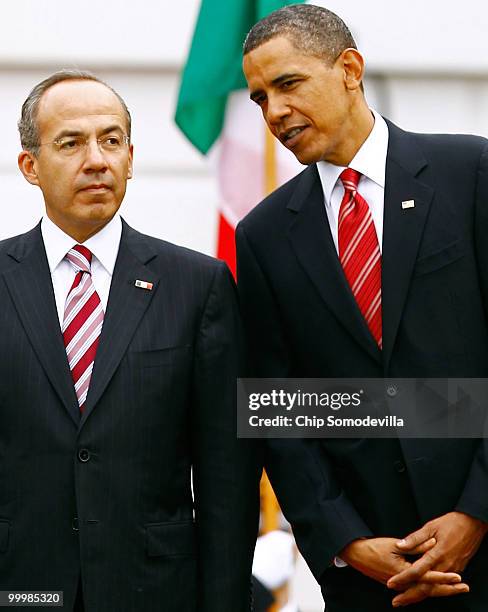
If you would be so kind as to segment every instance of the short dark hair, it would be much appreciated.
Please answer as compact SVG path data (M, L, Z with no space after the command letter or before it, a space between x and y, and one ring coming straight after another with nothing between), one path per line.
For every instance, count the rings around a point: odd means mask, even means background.
M131 131L131 115L124 100L113 88L90 72L74 69L63 69L51 75L36 85L29 94L22 106L21 117L18 122L21 144L24 150L27 150L37 157L39 153L40 140L37 119L40 100L45 92L57 83L70 80L87 80L97 82L105 86L114 93L121 104L127 119L127 134L130 139Z
M313 55L326 60L332 65L341 53L348 48L357 48L355 41L350 31L341 18L331 11L325 8L309 4L293 4L274 11L254 25L245 39L243 53L246 54L277 36L285 36L292 42L295 47L306 54Z

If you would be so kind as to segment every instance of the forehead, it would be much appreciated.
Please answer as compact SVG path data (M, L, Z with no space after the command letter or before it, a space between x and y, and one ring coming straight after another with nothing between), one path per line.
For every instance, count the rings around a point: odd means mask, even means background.
M124 129L126 125L126 115L121 103L112 91L104 85L94 81L70 80L55 84L45 92L41 98L38 109L37 120L40 134L44 134L67 128L82 129L102 128L108 123L117 123Z
M256 79L272 80L286 73L297 73L308 72L318 70L326 65L325 61L316 57L305 53L299 49L286 36L277 36L262 44L245 55L243 59L243 69L249 84Z

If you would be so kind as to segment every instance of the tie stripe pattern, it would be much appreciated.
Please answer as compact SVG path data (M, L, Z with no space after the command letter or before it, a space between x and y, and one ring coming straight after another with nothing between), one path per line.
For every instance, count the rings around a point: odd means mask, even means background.
M379 347L382 348L381 272L381 255L377 236L371 213L367 203L357 190L361 174L348 167L340 176L345 191L340 207L338 225L339 258L349 285L361 312L369 328Z
M76 245L67 253L66 258L76 273L75 278L66 300L62 330L63 337L70 368L80 409L82 412L87 395L103 322L104 315L100 299L95 289L91 276L91 264L92 254L89 249L81 245Z

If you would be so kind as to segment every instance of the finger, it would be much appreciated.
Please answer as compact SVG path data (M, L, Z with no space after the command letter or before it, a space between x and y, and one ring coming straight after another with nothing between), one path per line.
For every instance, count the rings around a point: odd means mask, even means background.
M437 565L438 561L438 555L433 553L437 547L428 551L419 559L412 564L411 566L389 579L387 584L389 588L395 588L412 583L420 582L423 575Z
M453 572L449 572L433 571L432 570L425 573L421 578L420 582L423 583L432 585L435 584L441 584L439 585L448 584L446 585L461 583L462 579L461 575L457 573Z
M416 584L434 585L441 584L439 585L448 584L446 585L461 583L462 579L460 575L456 573L452 572L428 571L422 576L420 581ZM404 591L407 586L408 589L408 585L405 584L396 586L390 586L390 580L386 583L388 587L399 591Z
M403 593L395 597L392 601L392 607L403 607L421 601L427 597L446 597L458 595L469 592L469 586L464 583L453 585L432 585L427 589L421 585L415 585Z
M409 605L415 603L417 603L429 597L431 587L427 585L421 584L417 584L412 586L402 593L393 598L392 603L392 607L401 607Z
M403 554L423 554L435 546L437 542L436 538L432 537L427 540L426 541L407 551L404 548L399 551Z
M410 534L405 538L397 542L397 547L401 549L403 552L408 551L417 547L423 544L435 536L434 535L432 528L426 525L418 530Z
M456 595L469 592L470 588L468 584L464 583L460 583L453 585L432 585L430 593L430 597L444 597L449 596Z

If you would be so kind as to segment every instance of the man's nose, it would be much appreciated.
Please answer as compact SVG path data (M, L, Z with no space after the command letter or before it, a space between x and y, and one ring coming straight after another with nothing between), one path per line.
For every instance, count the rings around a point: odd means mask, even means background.
M279 95L269 95L268 100L266 112L266 118L267 122L271 125L276 125L280 123L282 119L288 116L291 112L290 108L283 96Z
M98 171L102 170L106 168L108 164L105 156L100 147L100 145L97 140L89 140L86 144L86 149L85 153L84 166L85 171Z

